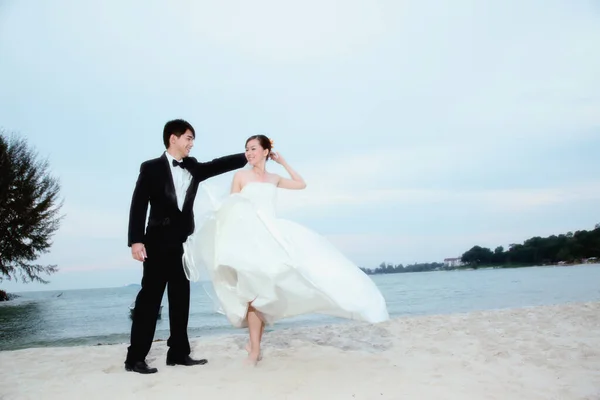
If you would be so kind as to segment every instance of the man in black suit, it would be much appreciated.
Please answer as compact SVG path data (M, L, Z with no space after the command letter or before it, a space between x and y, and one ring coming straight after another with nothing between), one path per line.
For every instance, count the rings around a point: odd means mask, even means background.
M155 373L157 369L148 367L145 359L150 350L154 336L161 302L165 289L168 285L170 336L167 342L168 349L166 361L167 365L201 365L207 363L206 359L194 360L189 356L191 351L187 332L190 298L190 284L182 266L183 244L194 231L193 206L199 183L205 179L243 167L247 162L244 153L226 156L202 164L189 155L195 139L195 131L191 124L181 119L167 122L162 133L166 151L161 157L142 162L132 199L129 218L128 241L134 259L143 262L142 287L136 298L129 346L125 363L125 370L141 373ZM150 203L150 214L145 232L144 230L148 205Z

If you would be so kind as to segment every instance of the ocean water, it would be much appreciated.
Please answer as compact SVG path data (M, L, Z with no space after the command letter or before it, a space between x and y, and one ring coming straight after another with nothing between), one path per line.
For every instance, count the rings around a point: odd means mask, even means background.
M372 277L386 299L391 317L455 313L482 310L600 300L600 264L554 267L538 267L465 271L447 271L377 275ZM0 303L0 351L34 347L86 345L128 343L130 327L129 306L134 300L140 287L115 288L19 293L22 297L12 301ZM214 306L200 283L192 284L192 293L189 326L189 338L212 335L233 334L245 334L246 330L232 329L226 318L214 311ZM282 321L267 330L289 329L297 326L348 323L344 320L320 315L306 315ZM163 302L162 318L158 321L155 339L167 339L169 334L168 311L168 302L166 292Z

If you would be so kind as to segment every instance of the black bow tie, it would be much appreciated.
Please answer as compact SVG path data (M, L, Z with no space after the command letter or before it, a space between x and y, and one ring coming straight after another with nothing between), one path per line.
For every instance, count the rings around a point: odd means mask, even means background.
M180 167L183 169L185 169L185 166L183 161L179 162L177 160L173 159L172 161L172 165L175 167L179 166Z

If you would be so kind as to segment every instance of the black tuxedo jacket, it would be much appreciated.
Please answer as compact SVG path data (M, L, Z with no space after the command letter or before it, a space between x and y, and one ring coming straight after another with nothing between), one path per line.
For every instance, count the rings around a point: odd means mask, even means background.
M243 167L247 162L244 153L240 153L215 159L209 162L201 163L191 156L183 159L184 165L192 177L183 205L182 210L179 210L172 176L166 155L141 163L139 174L133 194L130 208L128 234L128 246L137 243L144 243L146 247L161 249L175 248L181 245L194 230L194 221L193 206L199 183L208 178ZM148 206L150 203L150 213L146 230L144 230Z

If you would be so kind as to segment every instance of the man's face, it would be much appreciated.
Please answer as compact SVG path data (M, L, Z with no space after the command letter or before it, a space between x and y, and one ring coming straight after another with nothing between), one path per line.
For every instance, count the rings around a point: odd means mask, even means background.
M194 144L194 136L190 130L186 130L184 134L179 137L175 136L176 135L171 135L170 141L171 147L175 152L178 155L182 158L188 157L192 148Z

